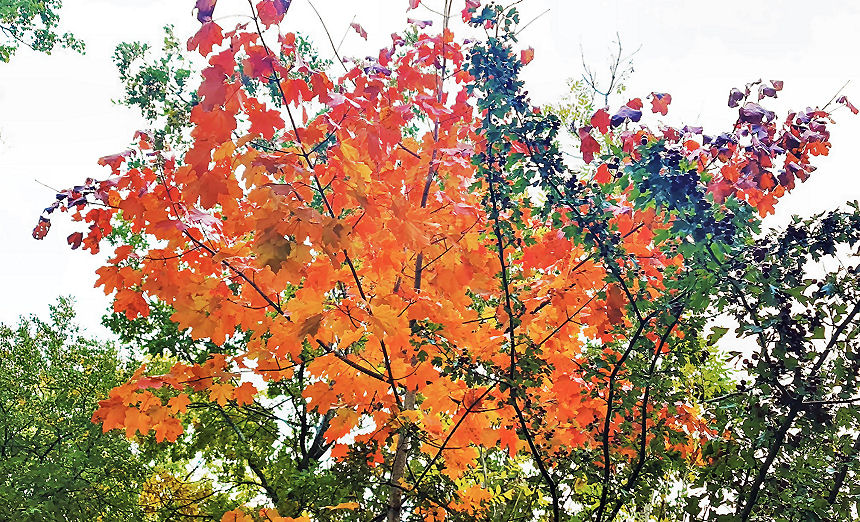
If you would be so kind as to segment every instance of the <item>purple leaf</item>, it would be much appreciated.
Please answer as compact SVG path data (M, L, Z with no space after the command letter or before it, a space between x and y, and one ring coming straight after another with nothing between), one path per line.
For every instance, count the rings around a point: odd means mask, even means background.
M80 247L83 240L83 236L82 232L74 232L67 237L67 241L73 250L77 249Z
M278 15L284 15L290 7L291 0L274 0L274 5Z
M640 121L642 114L641 110L636 110L626 106L622 106L617 113L610 118L610 126L614 128L620 126L626 120L630 120L634 122Z
M389 76L393 73L391 70L378 64L377 62L373 64L364 68L364 72L369 75L379 74Z
M695 135L699 135L703 133L703 127L699 126L691 126L685 125L681 130L684 135L689 135L687 134Z
M196 0L197 16L198 22L204 23L212 21L212 17L215 6L217 0Z
M738 106L740 102L744 97L744 93L736 88L733 88L730 92L728 103L728 106L733 108Z
M770 87L761 86L759 89L759 93L758 97L759 101L765 97L769 97L776 98L777 96L777 89Z
M775 117L775 113L768 111L756 103L749 102L739 109L739 121L744 123L757 124L761 124L763 121L768 122L772 121Z
M419 29L424 29L424 28L432 25L432 20L419 20L411 18L407 18L407 23L416 25Z

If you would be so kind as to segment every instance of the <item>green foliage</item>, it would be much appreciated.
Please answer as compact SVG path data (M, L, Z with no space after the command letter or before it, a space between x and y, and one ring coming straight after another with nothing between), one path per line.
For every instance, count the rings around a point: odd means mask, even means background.
M164 26L164 36L160 53L153 57L152 47L148 43L134 42L130 43L124 42L117 46L113 58L125 90L124 96L117 103L138 109L144 118L155 124L157 128L153 137L157 147L162 148L165 144L176 145L184 142L183 132L188 128L190 111L193 105L197 103L197 95L193 88L193 81L188 82L194 69L175 34L172 25Z
M90 419L99 399L105 397L112 388L122 383L129 375L109 346L81 337L72 323L74 313L68 300L62 299L52 308L49 322L34 318L20 321L16 326L0 325L0 518L7 520L130 520L138 517L137 496L147 474L147 466L133 444L117 433L104 433Z
M701 470L695 485L706 490L702 498L692 497L713 507L701 515L707 520L855 520L860 501L859 460L860 450L860 412L856 405L860 397L860 291L860 256L856 250L860 239L860 209L855 201L847 211L833 211L806 219L796 218L783 230L775 231L728 252L722 263L728 270L718 284L717 309L737 320L737 336L755 341L755 349L733 352L745 372L735 392L711 400L723 438L713 440L704 452L712 463Z
M31 48L35 51L50 54L56 46L68 48L80 53L84 53L84 43L76 38L70 33L59 34L55 31L59 23L59 12L62 6L62 0L4 0L0 5L0 61L8 63L21 45Z

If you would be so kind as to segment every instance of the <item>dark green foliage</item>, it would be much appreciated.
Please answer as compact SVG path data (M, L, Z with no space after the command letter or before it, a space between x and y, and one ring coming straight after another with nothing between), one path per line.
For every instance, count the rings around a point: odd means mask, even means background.
M857 344L860 326L860 260L856 250L860 237L860 211L855 201L848 211L834 211L807 219L796 218L784 230L773 232L725 255L726 277L719 282L718 309L735 317L738 336L755 341L755 349L740 349L734 354L744 370L735 392L712 401L722 430L729 430L731 436L713 441L706 451L714 463L701 471L697 485L707 488L706 501L713 506L721 504L735 514L708 515L707 520L771 520L786 521L855 520L859 500L860 412L857 407L860 396L860 349Z

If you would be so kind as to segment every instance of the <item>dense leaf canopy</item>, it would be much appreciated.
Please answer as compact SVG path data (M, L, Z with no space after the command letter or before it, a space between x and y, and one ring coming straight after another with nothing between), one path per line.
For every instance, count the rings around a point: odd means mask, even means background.
M182 88L188 76L172 56L125 78L129 103L169 116L161 131L140 131L130 150L100 159L112 175L62 191L41 217L33 236L45 237L54 211L67 211L90 227L67 237L71 246L97 252L107 237L116 247L97 280L129 323L170 313L175 364L149 372L145 365L101 402L93 417L103 427L170 441L201 436L222 421L231 428L208 439L239 472L248 474L267 500L235 497L238 506L223 519L492 520L532 519L609 521L647 516L661 519L757 520L851 516L855 470L857 317L856 268L840 267L819 281L806 279L805 263L856 246L857 210L794 223L785 233L762 237L759 224L785 194L811 175L814 158L829 153L831 112L813 107L779 117L765 105L783 89L782 81L754 82L728 96L737 121L720 133L650 122L668 111L672 98L665 92L574 115L567 130L555 111L532 106L519 75L536 50L518 49L516 8L468 0L461 14L464 29L482 37L460 40L453 34L452 2L445 1L440 31L417 19L374 57L344 60L342 74L318 59L302 37L279 30L291 2L267 0L249 6L250 20L231 28L215 16L216 1L197 0L199 28L186 47L206 58L198 90L187 104L172 104L165 93ZM735 383L728 355L714 343L731 327L758 342L744 369L752 383ZM127 46L116 60L129 64L145 50ZM186 135L171 117L186 110L191 126ZM564 132L570 132L579 149L563 152ZM816 485L812 471L834 475L826 486ZM154 94L142 90L148 77L159 79ZM799 429L816 434L816 442L799 440Z

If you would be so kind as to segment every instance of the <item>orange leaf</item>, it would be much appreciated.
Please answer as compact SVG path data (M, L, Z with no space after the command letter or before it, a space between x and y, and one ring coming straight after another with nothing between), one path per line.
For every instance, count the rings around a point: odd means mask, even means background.
M624 308L626 304L626 297L621 287L616 284L611 284L606 291L606 304L607 316L611 324L618 324L623 320L624 314Z
M227 401L233 399L234 395L234 388L228 383L221 383L210 386L209 399L216 402L222 407L226 405Z
M533 47L529 47L526 49L521 50L520 60L523 65L527 65L533 60L535 53Z
M245 382L238 386L235 390L235 399L239 405L244 405L253 403L253 399L257 392L257 390L253 384L249 382Z

